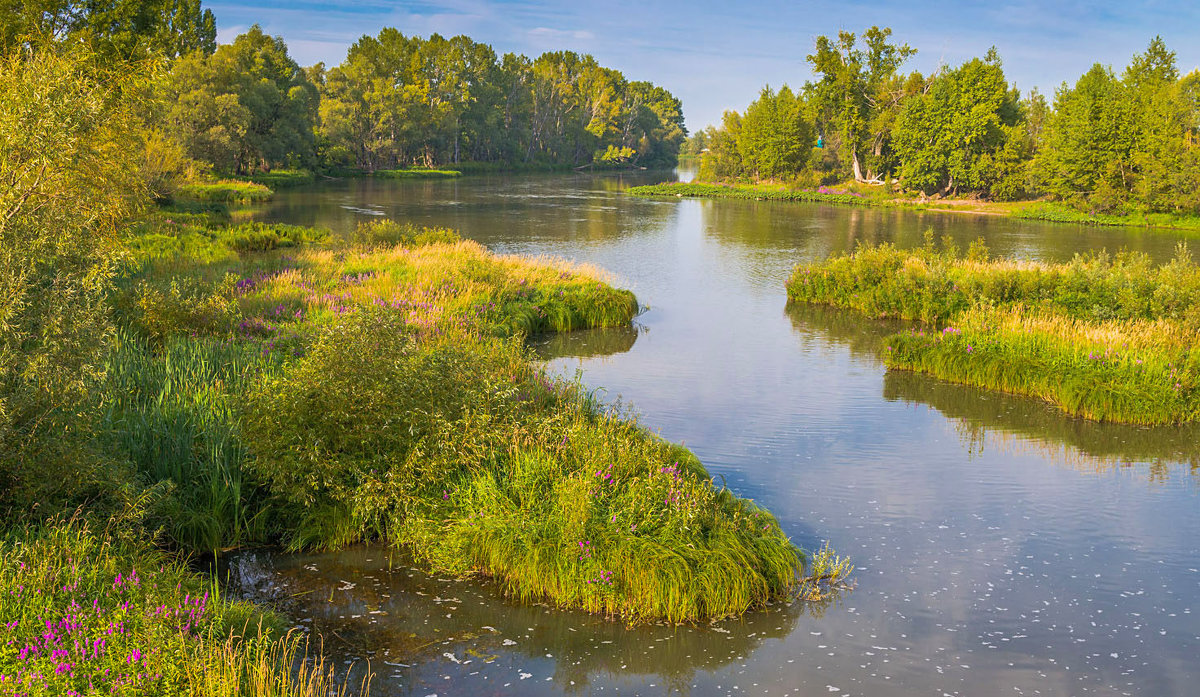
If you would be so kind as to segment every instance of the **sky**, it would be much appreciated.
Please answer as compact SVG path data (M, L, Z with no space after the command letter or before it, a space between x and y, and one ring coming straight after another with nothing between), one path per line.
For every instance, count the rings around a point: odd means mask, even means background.
M345 0L336 3L313 0L208 0L203 4L217 15L219 42L229 42L255 23L286 41L293 58L303 65L340 63L352 43L365 34L376 35L382 27L394 27L407 35L465 35L493 46L499 56L510 51L533 57L551 49L593 54L601 64L622 71L630 80L647 80L666 88L682 101L689 131L719 122L724 109L744 110L764 85L800 87L814 76L805 59L819 35L833 35L842 30L858 33L873 25L893 28L893 38L919 50L902 69L929 73L941 65L954 66L997 46L1009 81L1025 92L1034 87L1050 96L1063 81L1072 83L1096 61L1119 71L1158 34L1163 37L1184 73L1200 65L1200 0L1146 1L1011 0L940 2L935 0L810 2L795 0L608 0L604 2L535 0Z

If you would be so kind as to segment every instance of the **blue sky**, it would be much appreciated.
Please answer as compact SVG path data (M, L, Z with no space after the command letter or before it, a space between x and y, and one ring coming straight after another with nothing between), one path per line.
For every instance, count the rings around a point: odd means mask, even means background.
M1200 64L1200 2L1189 0L1170 2L1094 2L1038 0L865 2L861 1L814 3L794 1L632 0L556 2L549 0L347 0L335 3L312 0L210 0L204 3L217 15L219 41L227 42L256 22L270 34L283 36L293 57L302 64L340 64L350 43L389 25L409 35L464 34L492 45L498 53L515 52L533 56L547 50L568 49L592 54L604 65L618 69L631 79L649 80L668 89L681 99L690 130L718 121L724 108L744 109L764 84L800 86L813 76L805 59L817 36L846 30L858 33L872 25L893 27L894 37L920 50L905 68L930 72L941 63L954 65L997 46L1009 80L1025 91L1035 86L1050 95L1063 80L1072 82L1097 60L1119 70L1157 34L1162 35L1185 73Z

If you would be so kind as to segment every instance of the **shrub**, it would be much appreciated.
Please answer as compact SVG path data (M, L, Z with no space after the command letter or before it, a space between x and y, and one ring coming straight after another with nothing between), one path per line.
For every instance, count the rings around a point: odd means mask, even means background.
M185 184L178 187L175 192L175 198L187 201L206 203L232 203L243 204L264 202L270 200L273 195L272 190L266 186L252 182L232 180L219 180L215 181Z
M802 559L768 513L714 485L693 455L646 432L633 421L605 413L578 388L547 379L515 343L450 333L426 333L409 325L394 310L379 309L342 316L329 326L292 370L263 382L249 399L244 433L256 457L254 467L292 521L291 545L335 547L376 536L411 546L416 556L437 571L459 574L482 573L498 577L514 595L635 619L691 620L739 613L786 594L794 585Z

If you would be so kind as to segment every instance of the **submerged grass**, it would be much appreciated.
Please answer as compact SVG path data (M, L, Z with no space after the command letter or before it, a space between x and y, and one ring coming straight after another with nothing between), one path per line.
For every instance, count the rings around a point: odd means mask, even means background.
M306 662L307 645L301 636L282 633L282 618L248 603L223 599L214 593L215 587L181 565L130 536L96 531L77 519L16 533L0 541L0 660L0 693L33 697L89 694L231 696L249 694L277 697L321 697L346 694L346 686L336 683L333 671L316 656Z
M855 309L871 316L921 320L941 329L914 329L886 338L884 360L889 367L922 371L943 379L1044 399L1070 414L1097 420L1141 424L1174 424L1200 419L1200 355L1195 340L1200 323L1200 273L1182 245L1174 261L1156 267L1142 254L1080 256L1063 265L988 260L986 250L977 243L961 258L953 248L903 251L889 245L859 248L853 254L818 263L797 266L788 282L789 302L821 303Z

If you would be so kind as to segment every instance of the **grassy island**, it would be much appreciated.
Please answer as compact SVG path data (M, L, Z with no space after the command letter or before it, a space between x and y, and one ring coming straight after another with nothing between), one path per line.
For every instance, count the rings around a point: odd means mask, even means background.
M1065 265L991 260L980 243L962 256L954 248L901 250L890 245L868 246L824 262L798 265L787 283L789 302L822 303L856 310L870 316L918 320L925 325L886 338L883 358L888 367L925 372L946 380L1044 399L1073 415L1096 420L1138 424L1177 424L1200 419L1200 352L1194 340L1200 327L1200 273L1183 246L1172 262L1154 267L1144 255L1126 253L1079 256Z
M815 189L795 189L781 185L701 183L660 183L662 184L632 187L626 191L631 195L645 197L714 198L731 198L753 200L766 200L825 203L860 206L880 205L879 201L856 192L830 187L819 187Z

